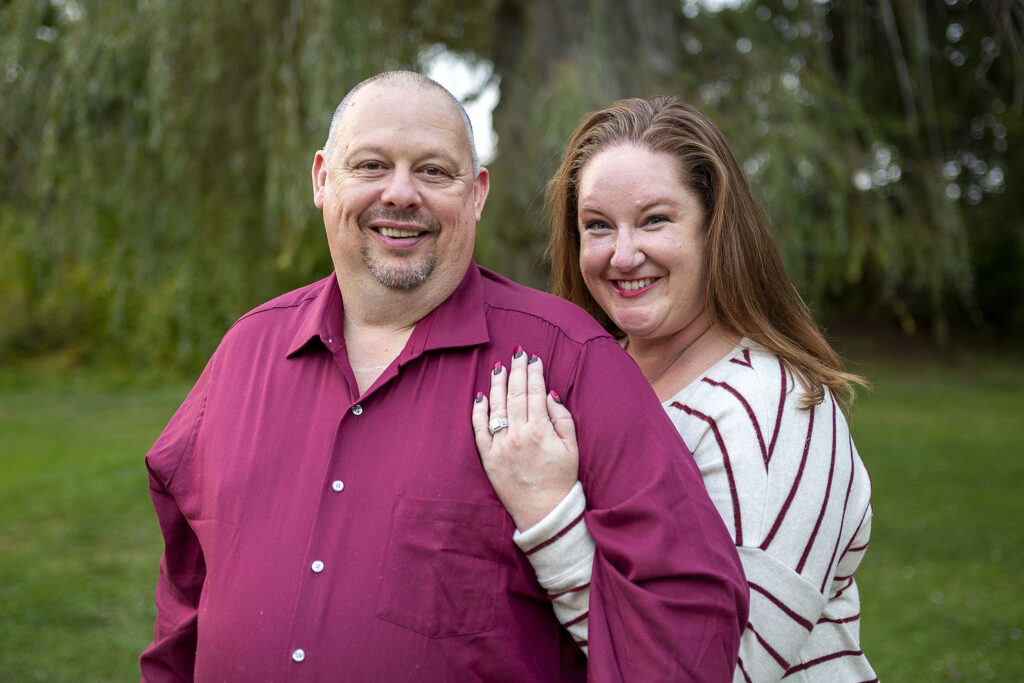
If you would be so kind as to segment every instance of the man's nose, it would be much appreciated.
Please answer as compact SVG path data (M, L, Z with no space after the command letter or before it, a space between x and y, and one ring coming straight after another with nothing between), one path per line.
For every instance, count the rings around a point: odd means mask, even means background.
M616 235L615 248L610 264L615 268L622 271L628 271L642 264L645 260L645 256L631 229L627 228L619 228Z
M387 183L381 196L382 204L390 205L403 210L419 206L421 200L418 189L410 169L398 167L389 175Z

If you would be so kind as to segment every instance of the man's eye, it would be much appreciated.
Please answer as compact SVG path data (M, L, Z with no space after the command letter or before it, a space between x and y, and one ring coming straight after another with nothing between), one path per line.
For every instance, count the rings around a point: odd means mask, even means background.
M384 167L379 162L373 161L368 161L361 164L361 168L368 170L379 170Z
M439 168L441 167L431 165L424 168L425 173L430 176L442 176L446 175L443 169Z

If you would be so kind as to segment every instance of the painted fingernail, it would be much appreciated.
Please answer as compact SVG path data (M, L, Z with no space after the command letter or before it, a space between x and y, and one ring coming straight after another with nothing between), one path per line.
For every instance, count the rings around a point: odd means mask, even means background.
M475 403L481 403L483 400L483 392L477 392L475 399Z
M519 345L517 345L514 350L513 353L513 357L517 359L523 355L524 351L523 347Z
M539 356L535 355L532 355L527 363L531 364L539 360Z
M560 405L562 404L562 401L557 392L553 390L552 389L549 393L549 394L556 403Z
M496 375L500 374L502 370L502 364L500 361L496 361L493 367L493 374Z

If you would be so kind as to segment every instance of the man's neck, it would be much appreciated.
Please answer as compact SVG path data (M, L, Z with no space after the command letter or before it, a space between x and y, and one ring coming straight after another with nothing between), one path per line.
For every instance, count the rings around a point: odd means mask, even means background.
M428 284L409 290L388 288L375 282L370 286L357 286L339 276L338 280L344 308L344 336L349 362L355 375L360 394L364 394L404 348L417 323L444 301L452 292L439 292Z
M349 363L355 376L360 396L364 394L401 352L415 328L415 323L402 327L384 327L365 324L350 318L346 311L344 323L344 336Z

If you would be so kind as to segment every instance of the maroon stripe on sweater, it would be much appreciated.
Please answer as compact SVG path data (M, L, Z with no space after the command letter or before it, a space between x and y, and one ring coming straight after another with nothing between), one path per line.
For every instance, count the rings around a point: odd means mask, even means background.
M833 401L832 406L832 440L830 464L830 468L823 498L819 514L805 549L796 567L796 572L801 575L806 562L815 541L830 500L836 461L836 407ZM831 565L831 559L830 564L826 569L825 576L826 580ZM824 591L823 585L820 592ZM838 538L836 544L838 545Z
M847 547L844 551L844 555L851 552L864 552L869 546L869 542L857 547L853 547L852 544L857 538L861 529L866 521L868 513L870 509L870 505L864 512L856 530L850 540Z
M854 584L852 576L843 587L830 597L830 600L834 600L839 598L842 594Z
M781 377L781 385L775 426L773 434L768 450L769 461L773 454L775 446L780 432L783 413L788 384L786 370L783 362L779 358L779 365Z
M553 543L570 531L570 530L584 518L584 512L581 512L578 516L565 527L549 539L541 543L524 553L527 555L531 555Z
M553 600L574 592L582 591L590 586L590 582L586 583L558 593L548 595L549 600Z
M740 657L737 662L737 666L739 670L743 675L744 679L747 683L754 683L750 677L745 670L743 663L742 657Z
M784 677L788 677L790 675L807 669L822 663L846 656L863 656L862 650L845 650L829 654L803 663L792 668L787 671Z
M747 629L754 634L760 644L785 672L790 668L790 664L776 651L765 641L752 625L748 621Z
M749 588L762 594L795 622L809 632L813 630L813 624L791 609L780 600L763 587L757 584L748 581Z
M785 516L794 498L801 481L806 464L812 436L814 423L814 411L809 412L808 428L802 457L798 471L792 486L785 502L769 533L760 546L760 550L766 550L769 546L778 531Z
M834 623L839 624L848 623L860 620L860 613L858 612L857 614L850 617L839 619L834 619L822 617L817 622L818 624L825 623Z
M578 617L563 624L564 627L567 628L584 620L588 618L589 614L589 610Z
M735 357L730 360L730 362L750 368L752 367L749 349L745 348L742 352L743 360Z
M584 647L588 645L588 640L584 639L585 640L575 640L575 642L580 648Z
M853 483L856 473L856 468L853 453L854 453L852 436L848 435L848 450L850 457L850 474L847 489L844 500L842 517L840 523L840 527L828 566L823 578L820 590L823 594L828 581L828 577L836 564L839 546L844 531L846 527L846 515L848 508ZM835 405L833 402L833 413L835 417Z
M745 410L752 424L753 429L756 434L764 464L766 473L768 471L769 457L760 425L749 403L740 392L730 385L724 382L718 382L706 377L701 380L715 387L723 388L730 393L738 400Z
M716 423L713 418L674 400L670 405L704 421L711 428L722 454L724 466L729 484L734 517L735 541L736 546L742 545L742 527L740 515L740 507L736 485L732 471L729 454Z

